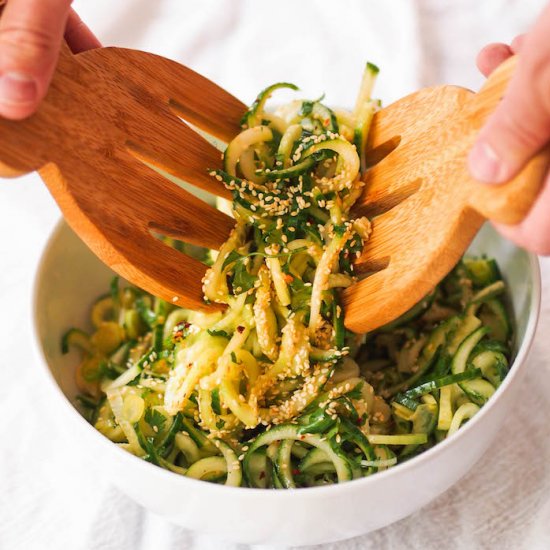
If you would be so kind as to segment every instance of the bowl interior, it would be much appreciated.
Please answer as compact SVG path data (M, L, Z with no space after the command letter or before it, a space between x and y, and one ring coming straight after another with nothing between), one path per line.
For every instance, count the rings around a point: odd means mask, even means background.
M77 351L71 350L66 355L62 354L60 345L63 334L69 329L74 327L88 330L92 328L90 318L91 306L97 297L108 292L110 282L115 273L100 261L75 234L64 221L60 221L53 233L44 252L36 278L34 308L36 334L48 368L61 390L72 403L78 392L75 381L74 374L80 355Z
M540 269L536 256L517 247L500 236L490 225L486 224L468 249L468 254L480 256L485 255L496 259L508 288L507 303L509 307L514 331L513 352L515 356L526 335L530 318L537 317L539 309L533 308L533 299L535 294L538 298L540 291Z
M62 220L53 233L45 250L36 276L34 304L35 338L47 370L69 402L74 405L78 391L74 379L74 373L79 361L79 352L71 351L64 356L61 352L61 338L66 331L73 327L91 329L90 306L98 297L107 293L114 273L100 261ZM467 253L478 255L485 254L496 259L510 290L509 299L515 331L514 356L520 348L522 343L528 344L532 337L537 316L537 302L540 298L540 278L537 257L515 246L498 235L488 224L481 230ZM484 408L489 408L499 397L499 391ZM512 373L519 369L519 364L512 367ZM410 462L421 459L421 455Z
M34 305L35 313L35 324L38 340L50 371L59 386L72 403L77 392L73 374L78 357L77 351L62 356L60 348L61 337L70 327L91 328L89 319L90 307L97 297L108 292L110 281L114 273L96 258L93 254L64 222L60 222L52 236L44 253L36 280ZM468 252L477 255L485 254L496 258L510 289L510 301L515 327L515 352L524 338L528 324L535 279L536 258L501 238L488 224L477 236Z

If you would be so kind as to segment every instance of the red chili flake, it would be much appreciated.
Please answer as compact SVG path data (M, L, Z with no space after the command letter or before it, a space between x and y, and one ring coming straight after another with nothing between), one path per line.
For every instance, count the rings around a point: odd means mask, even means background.
M293 475L295 476L300 474L300 470L298 469L293 469L292 472Z
M236 330L240 333L242 333L245 329L244 327L239 325Z
M261 471L259 477L259 479L264 479L266 474L265 475L265 471Z
M284 277L285 282L288 284L292 283L294 279L294 277L293 276L289 274L285 274Z
M358 418L356 422L358 425L362 425L363 421L362 418Z
M304 440L305 439L305 435L300 435L300 440Z
M187 322L182 322L175 326L173 335L174 339L182 338L184 334L184 331L189 328L191 324Z

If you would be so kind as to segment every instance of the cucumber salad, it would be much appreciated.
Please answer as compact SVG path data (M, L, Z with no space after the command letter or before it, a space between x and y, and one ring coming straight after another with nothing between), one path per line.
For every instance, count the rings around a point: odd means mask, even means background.
M367 169L364 154L370 123L380 104L370 96L378 69L367 63L355 108L350 112L330 109L321 100L296 100L268 112L265 103L278 88L298 89L291 83L277 83L262 91L242 118L242 131L228 144L224 154L224 169L209 172L232 192L235 228L219 252L193 250L208 266L203 285L205 300L228 306L214 313L185 310L113 279L109 293L96 300L91 312L92 332L71 328L62 339L63 352L77 347L82 355L76 371L80 410L99 432L127 451L176 474L227 485L260 488L300 488L336 483L374 474L413 457L450 436L478 412L507 375L512 335L505 299L506 288L494 259L464 257L449 275L417 305L395 321L368 334L354 334L345 328L340 292L357 280L352 264L372 232L369 218L352 218L351 208L362 192L362 175ZM191 252L182 242L172 242L175 247Z

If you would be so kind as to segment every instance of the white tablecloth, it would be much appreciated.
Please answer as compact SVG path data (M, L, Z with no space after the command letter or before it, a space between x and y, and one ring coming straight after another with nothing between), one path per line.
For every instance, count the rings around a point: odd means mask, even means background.
M313 98L326 91L329 104L351 105L357 89L365 59L373 60L382 69L375 93L387 103L421 86L447 82L476 88L482 82L473 63L477 50L488 41L505 40L526 29L545 2L541 0L280 0L271 2L255 0L76 0L74 4L105 44L142 48L179 60L221 84L248 103L264 85L280 80L296 82ZM196 549L243 548L181 529L141 508L102 479L99 473L85 469L73 447L63 437L63 419L53 415L43 391L29 344L33 272L41 250L60 212L35 174L0 184L0 369L4 389L0 394L0 548L5 550L82 549ZM344 550L375 548L469 549L494 548L535 549L550 548L550 503L547 496L550 482L550 370L547 359L550 355L550 260L542 259L544 294L541 321L530 362L532 366L516 408L494 445L469 475L429 506L403 521L363 537L323 547Z

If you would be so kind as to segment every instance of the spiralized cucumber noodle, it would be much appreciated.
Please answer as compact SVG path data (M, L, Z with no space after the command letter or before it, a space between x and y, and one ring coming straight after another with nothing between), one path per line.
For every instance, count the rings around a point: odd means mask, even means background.
M114 279L109 294L98 299L92 309L92 333L71 328L63 338L64 351L76 345L83 356L77 370L81 410L98 431L129 452L177 474L234 486L281 488L307 487L351 480L381 471L420 453L451 434L476 413L500 384L508 369L511 329L502 296L506 288L493 259L465 258L428 297L396 321L364 336L346 330L340 292L358 280L352 266L372 232L369 218L351 218L351 208L362 193L362 176L368 168L364 154L371 122L381 103L370 96L378 69L369 63L366 67L356 105L352 111L331 110L320 100L296 100L268 112L266 102L279 88L298 89L293 84L279 83L264 89L242 118L243 130L226 146L223 169L210 172L234 194L231 210L237 224L221 250L200 256L209 266L202 284L206 301L227 305L224 311L207 313L182 309Z

